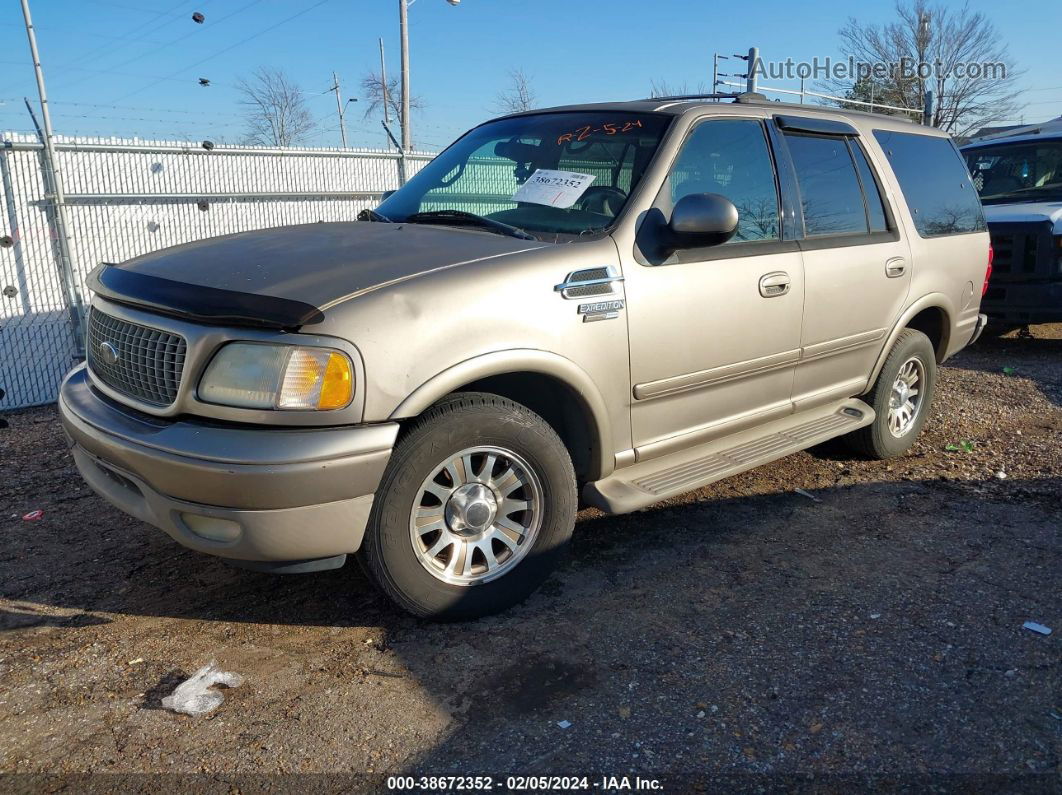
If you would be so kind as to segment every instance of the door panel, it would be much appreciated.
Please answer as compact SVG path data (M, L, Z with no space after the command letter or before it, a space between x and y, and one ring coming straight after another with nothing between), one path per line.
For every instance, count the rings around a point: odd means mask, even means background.
M655 456L762 420L763 416L790 413L793 376L799 351L804 285L802 261L795 243L782 244L775 170L761 120L718 117L695 125L687 136L658 197L654 211L666 219L679 198L695 193L715 193L728 197L739 210L738 230L733 241L719 246L678 251L654 265L625 260L632 384L632 435L639 459Z
M801 360L794 379L793 401L798 410L835 398L853 396L862 392L887 334L903 308L911 284L910 253L907 243L896 233L895 220L885 204L879 182L859 142L852 137L791 134L783 136L795 171L807 238L801 243L805 279L804 316L801 338Z
M803 252L805 279L805 310L801 344L803 358L797 369L793 395L795 403L800 407L836 397L859 394L865 385L885 338L904 307L910 284L909 254L905 241L893 241ZM896 268L896 259L905 263L904 272L896 276L888 275L887 268Z
M712 437L716 431L737 431L743 422L789 413L794 369L798 357L804 286L799 252L792 252L653 267L626 265L633 393L632 418L633 439L641 458ZM783 271L791 277L788 293L774 297L762 297L759 282L764 275ZM693 433L695 438L672 438Z

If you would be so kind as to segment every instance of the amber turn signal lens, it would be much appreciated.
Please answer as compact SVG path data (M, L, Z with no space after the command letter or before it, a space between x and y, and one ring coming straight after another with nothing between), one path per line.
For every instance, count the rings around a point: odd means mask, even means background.
M324 410L341 408L349 404L353 395L353 375L350 362L346 357L337 352L331 352L324 373L317 409Z

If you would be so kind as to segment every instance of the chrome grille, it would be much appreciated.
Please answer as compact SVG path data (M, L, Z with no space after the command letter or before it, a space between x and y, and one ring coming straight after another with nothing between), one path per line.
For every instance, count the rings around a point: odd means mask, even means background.
M117 392L155 406L169 406L175 401L180 383L186 351L186 342L181 336L114 317L93 308L89 314L88 343L88 363L94 375ZM116 355L114 363L104 359L105 347L109 344Z

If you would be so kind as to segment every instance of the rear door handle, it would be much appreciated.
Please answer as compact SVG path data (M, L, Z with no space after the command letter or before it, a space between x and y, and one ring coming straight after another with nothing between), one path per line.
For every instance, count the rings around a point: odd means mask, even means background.
M896 278L902 276L906 270L906 262L904 258L900 257L897 257L887 260L885 267L886 274L888 278Z
M790 276L785 272L778 271L765 274L759 281L759 291L761 295L766 298L782 296L789 292L791 284Z

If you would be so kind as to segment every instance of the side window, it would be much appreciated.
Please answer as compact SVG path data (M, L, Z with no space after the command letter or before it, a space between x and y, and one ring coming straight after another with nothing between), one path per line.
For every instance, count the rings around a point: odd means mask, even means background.
M731 242L779 240L778 198L773 166L761 124L754 120L708 120L696 126L686 141L673 166L669 179L672 202L694 193L718 193L730 199L738 209L739 219L738 230Z
M866 206L871 232L878 232L887 231L887 226L883 200L879 187L872 170L860 145L856 141L852 140L849 145L856 164L866 201Z
M983 231L986 227L980 200L972 182L965 163L949 139L910 133L875 130L874 135L887 156L913 218L918 233L923 237L929 237Z
M845 138L786 134L786 139L796 172L805 223L807 237L860 233L868 232L867 216L860 184Z

